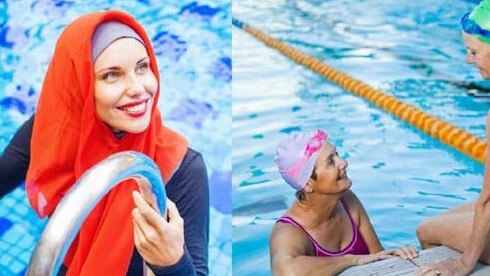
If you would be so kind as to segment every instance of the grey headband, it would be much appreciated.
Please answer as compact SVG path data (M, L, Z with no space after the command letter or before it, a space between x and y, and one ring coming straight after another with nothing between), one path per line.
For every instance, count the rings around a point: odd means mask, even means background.
M124 37L133 38L137 40L146 46L142 39L133 29L126 25L118 21L113 20L111 21L107 21L97 26L97 27L92 36L91 42L92 48L92 62L94 63L97 58L101 53L105 49L113 42L118 39Z

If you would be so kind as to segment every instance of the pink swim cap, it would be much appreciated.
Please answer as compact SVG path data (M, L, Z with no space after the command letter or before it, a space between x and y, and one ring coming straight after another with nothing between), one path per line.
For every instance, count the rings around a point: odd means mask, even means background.
M280 141L277 147L277 151L274 160L283 179L296 190L302 190L311 176L321 147L327 138L327 134L325 131L319 129L314 134L306 134L304 133L291 135Z

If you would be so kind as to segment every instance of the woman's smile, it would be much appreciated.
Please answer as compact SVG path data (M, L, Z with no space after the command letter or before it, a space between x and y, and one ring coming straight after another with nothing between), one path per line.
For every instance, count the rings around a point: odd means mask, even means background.
M137 101L117 107L117 109L121 111L128 116L136 118L144 116L148 110L148 103L151 99L145 99Z

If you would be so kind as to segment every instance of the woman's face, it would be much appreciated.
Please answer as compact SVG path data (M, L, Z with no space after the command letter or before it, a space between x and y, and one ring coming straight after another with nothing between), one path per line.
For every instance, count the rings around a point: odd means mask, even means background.
M151 116L151 109L153 105L155 94L158 88L156 77L150 67L150 59L144 46L138 40L131 38L120 38L111 44L99 55L94 64L95 80L95 107L97 116L104 122L110 126L114 132L121 132L140 133L147 129Z
M315 164L316 180L315 187L311 187L317 192L328 194L334 194L341 193L351 187L351 180L348 178L346 170L348 165L347 161L341 158L336 151L336 148L326 141L320 150L320 151Z
M478 69L483 79L490 79L490 45L487 44L479 40L477 37L463 32L463 38L465 46L467 50L466 63L475 65Z

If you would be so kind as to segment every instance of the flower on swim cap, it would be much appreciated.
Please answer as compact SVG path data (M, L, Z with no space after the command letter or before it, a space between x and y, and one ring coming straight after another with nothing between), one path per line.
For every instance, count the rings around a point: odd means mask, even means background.
M321 147L327 139L327 133L322 130L318 130L313 134L294 134L287 137L279 142L274 160L283 179L296 190L302 190L313 173L314 166L318 156Z
M490 45L490 0L483 0L479 5L475 7L471 13L465 14L461 20L461 24L462 28L466 33L474 35L482 41Z

